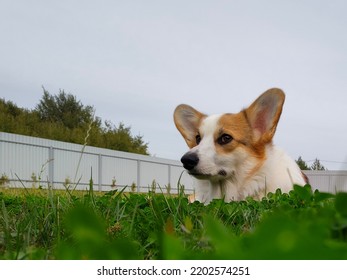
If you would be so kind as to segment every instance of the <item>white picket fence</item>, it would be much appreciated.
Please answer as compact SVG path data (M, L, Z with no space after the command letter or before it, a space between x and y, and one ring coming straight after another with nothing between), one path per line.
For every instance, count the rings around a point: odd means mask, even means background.
M179 161L165 159L105 149L39 138L0 132L0 187L8 185L19 187L45 187L49 185L56 189L63 189L67 187L79 189L88 189L92 180L94 189L101 191L106 191L125 188L125 191L147 192L149 191L178 193L181 185L185 187L185 193L193 193L194 179L187 174ZM347 191L347 171L305 171L313 188L321 191L334 193L338 191Z

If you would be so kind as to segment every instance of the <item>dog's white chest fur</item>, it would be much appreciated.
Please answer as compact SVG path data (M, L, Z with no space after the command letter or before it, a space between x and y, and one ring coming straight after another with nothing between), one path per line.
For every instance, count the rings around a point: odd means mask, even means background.
M236 173L231 177L225 180L215 181L200 179L194 179L194 195L190 196L191 201L197 200L206 204L210 202L214 199L223 199L227 202L243 200L248 197L252 197L255 199L260 199L270 192L274 193L279 187L284 192L289 192L292 188L294 184L303 185L306 183L302 175L300 170L294 161L282 150L276 147L272 146L267 148L268 158L260 169L250 177L247 177L247 171L252 167L254 163L245 161L242 166L240 173Z

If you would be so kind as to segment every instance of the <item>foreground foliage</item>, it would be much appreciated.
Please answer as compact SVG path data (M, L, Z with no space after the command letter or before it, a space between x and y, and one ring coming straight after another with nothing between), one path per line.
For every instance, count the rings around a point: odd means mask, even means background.
M206 206L197 202L190 204L184 195L172 196L153 194L125 194L115 191L100 195L95 195L92 190L83 194L53 192L49 190L25 191L20 195L14 195L0 190L0 259L7 259L347 259L347 193L331 194L312 192L310 186L296 187L290 194L282 194L279 190L274 194L270 193L261 201L248 200L244 201L227 203L217 200Z

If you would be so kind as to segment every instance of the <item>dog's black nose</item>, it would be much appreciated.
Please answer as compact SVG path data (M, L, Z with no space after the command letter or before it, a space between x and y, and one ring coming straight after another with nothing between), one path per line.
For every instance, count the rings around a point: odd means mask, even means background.
M181 159L182 164L183 163L184 168L188 170L192 170L195 166L196 167L199 161L199 158L196 153L187 152Z

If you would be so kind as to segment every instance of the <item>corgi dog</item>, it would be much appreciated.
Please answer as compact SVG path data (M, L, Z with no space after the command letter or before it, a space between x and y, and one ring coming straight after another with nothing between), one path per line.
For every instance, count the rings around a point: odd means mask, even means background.
M227 202L242 200L249 196L259 200L270 192L274 192L279 188L284 192L288 192L292 189L294 184L303 185L307 184L307 178L301 171L296 163L283 151L272 144L272 140L280 117L285 99L285 95L281 89L273 88L263 93L247 108L236 114L223 114L207 116L188 105L182 104L177 107L174 112L174 122L190 149L181 159L183 166L189 174L198 179L194 195L190 198L191 202L196 200L206 204L215 199L223 199Z

